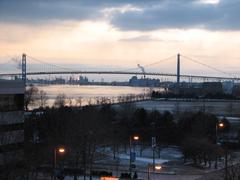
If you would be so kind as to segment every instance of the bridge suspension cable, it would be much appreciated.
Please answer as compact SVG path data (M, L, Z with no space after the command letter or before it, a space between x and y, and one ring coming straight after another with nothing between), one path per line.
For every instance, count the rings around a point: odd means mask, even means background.
M176 56L177 55L173 55L171 56L170 56L166 58L162 59L152 63L144 65L144 67L148 67L156 65L161 63L164 62L171 60L174 60L171 58L175 58Z
M53 66L60 69L70 71L77 71L75 69L67 68L59 65L48 63L44 61L38 59L30 56L28 54L27 57L37 62L42 63L46 65Z
M149 64L142 65L144 68L156 65L161 63L164 62L171 60L173 60L170 58L173 58L177 55L171 55L173 56L168 56L168 57L154 62ZM138 70L140 68L138 67L134 68L132 68L123 70L123 72L131 71L136 70Z
M201 62L192 58L188 57L184 55L180 55L183 57L192 62L199 64L208 68L217 72L227 75L231 77L234 77L234 75L221 70L217 68L211 66L207 64Z
M46 65L53 66L60 69L70 71L76 71L76 69L68 68L58 65L54 64L48 63L39 59L35 58L31 56L27 55L27 57L35 61ZM170 59L176 56L175 55L171 55L173 56L170 56L166 58L159 60L149 64L143 65L143 67L148 67L156 65L166 61L172 60ZM135 68L131 68L123 70L123 72L125 72L137 70L140 68L137 67Z

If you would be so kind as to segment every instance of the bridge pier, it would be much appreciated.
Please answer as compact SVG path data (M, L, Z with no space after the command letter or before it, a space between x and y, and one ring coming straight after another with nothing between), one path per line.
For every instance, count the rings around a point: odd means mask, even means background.
M176 84L177 95L180 91L180 54L177 54L177 86Z

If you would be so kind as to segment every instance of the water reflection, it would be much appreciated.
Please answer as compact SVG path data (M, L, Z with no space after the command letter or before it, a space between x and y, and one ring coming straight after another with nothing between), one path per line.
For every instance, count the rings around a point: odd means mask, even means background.
M149 97L150 92L154 89L150 88L139 87L119 86L90 86L70 85L46 85L42 86L37 86L39 90L43 90L46 92L49 99L47 102L48 106L52 106L54 102L57 95L60 94L65 94L67 98L67 102L68 104L77 105L98 104L103 102L108 103L115 103L119 101L123 101L127 99L130 100L139 100L136 98L145 98Z

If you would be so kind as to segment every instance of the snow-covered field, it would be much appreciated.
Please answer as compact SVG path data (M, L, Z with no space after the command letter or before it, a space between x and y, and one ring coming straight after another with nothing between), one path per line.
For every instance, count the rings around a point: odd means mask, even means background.
M155 159L155 162L160 164L168 162L174 160L179 160L183 158L183 155L180 150L179 147L173 146L170 146L166 147L162 147L159 151L156 147L154 155ZM134 146L136 147L132 148L132 152L135 152L136 154L136 161L140 163L141 162L146 164L154 162L153 161L153 149L150 147L145 148L141 150L141 148L140 146ZM129 160L130 156L129 155L130 151L129 148L125 150L123 148L119 148L119 150L117 154L116 152L116 157L120 160L124 161L125 160ZM101 149L101 151L108 155L108 156L113 157L113 151L111 148L107 147L103 148L105 149Z
M151 163L153 162L152 158L144 157L136 157L136 162L138 163L142 163L146 164ZM126 159L124 160L129 160L130 158L130 156L125 154L119 154L118 157L123 160ZM155 163L162 164L166 162L168 162L168 160L163 159L159 159L155 158Z
M180 112L189 111L198 111L203 109L204 108L206 112L210 112L216 114L228 115L232 113L233 114L240 115L239 106L240 108L240 101L200 101L202 100L196 101L173 101L153 100L155 101L150 100L148 101L140 101L135 103L137 107L141 107L146 109L147 110L151 111L152 110L157 110L161 112L168 111L172 112L176 112L176 110Z

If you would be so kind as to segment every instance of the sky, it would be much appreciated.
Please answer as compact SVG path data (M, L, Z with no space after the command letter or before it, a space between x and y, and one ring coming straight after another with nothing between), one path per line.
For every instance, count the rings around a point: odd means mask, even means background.
M176 73L176 57L177 53L181 54L234 76L239 76L240 60L240 0L103 0L16 0L0 0L0 64L5 63L13 58L20 57L22 53L49 63L58 64L68 64L68 66L75 66L72 64L79 64L85 67L108 68L124 69L129 68L136 68L138 63L145 67L146 71L151 70L148 65L166 58L171 57L171 60L157 64L153 67L154 71ZM181 70L183 74L214 75L227 75L217 71L212 70L183 58L181 60ZM28 63L33 63L29 59Z

